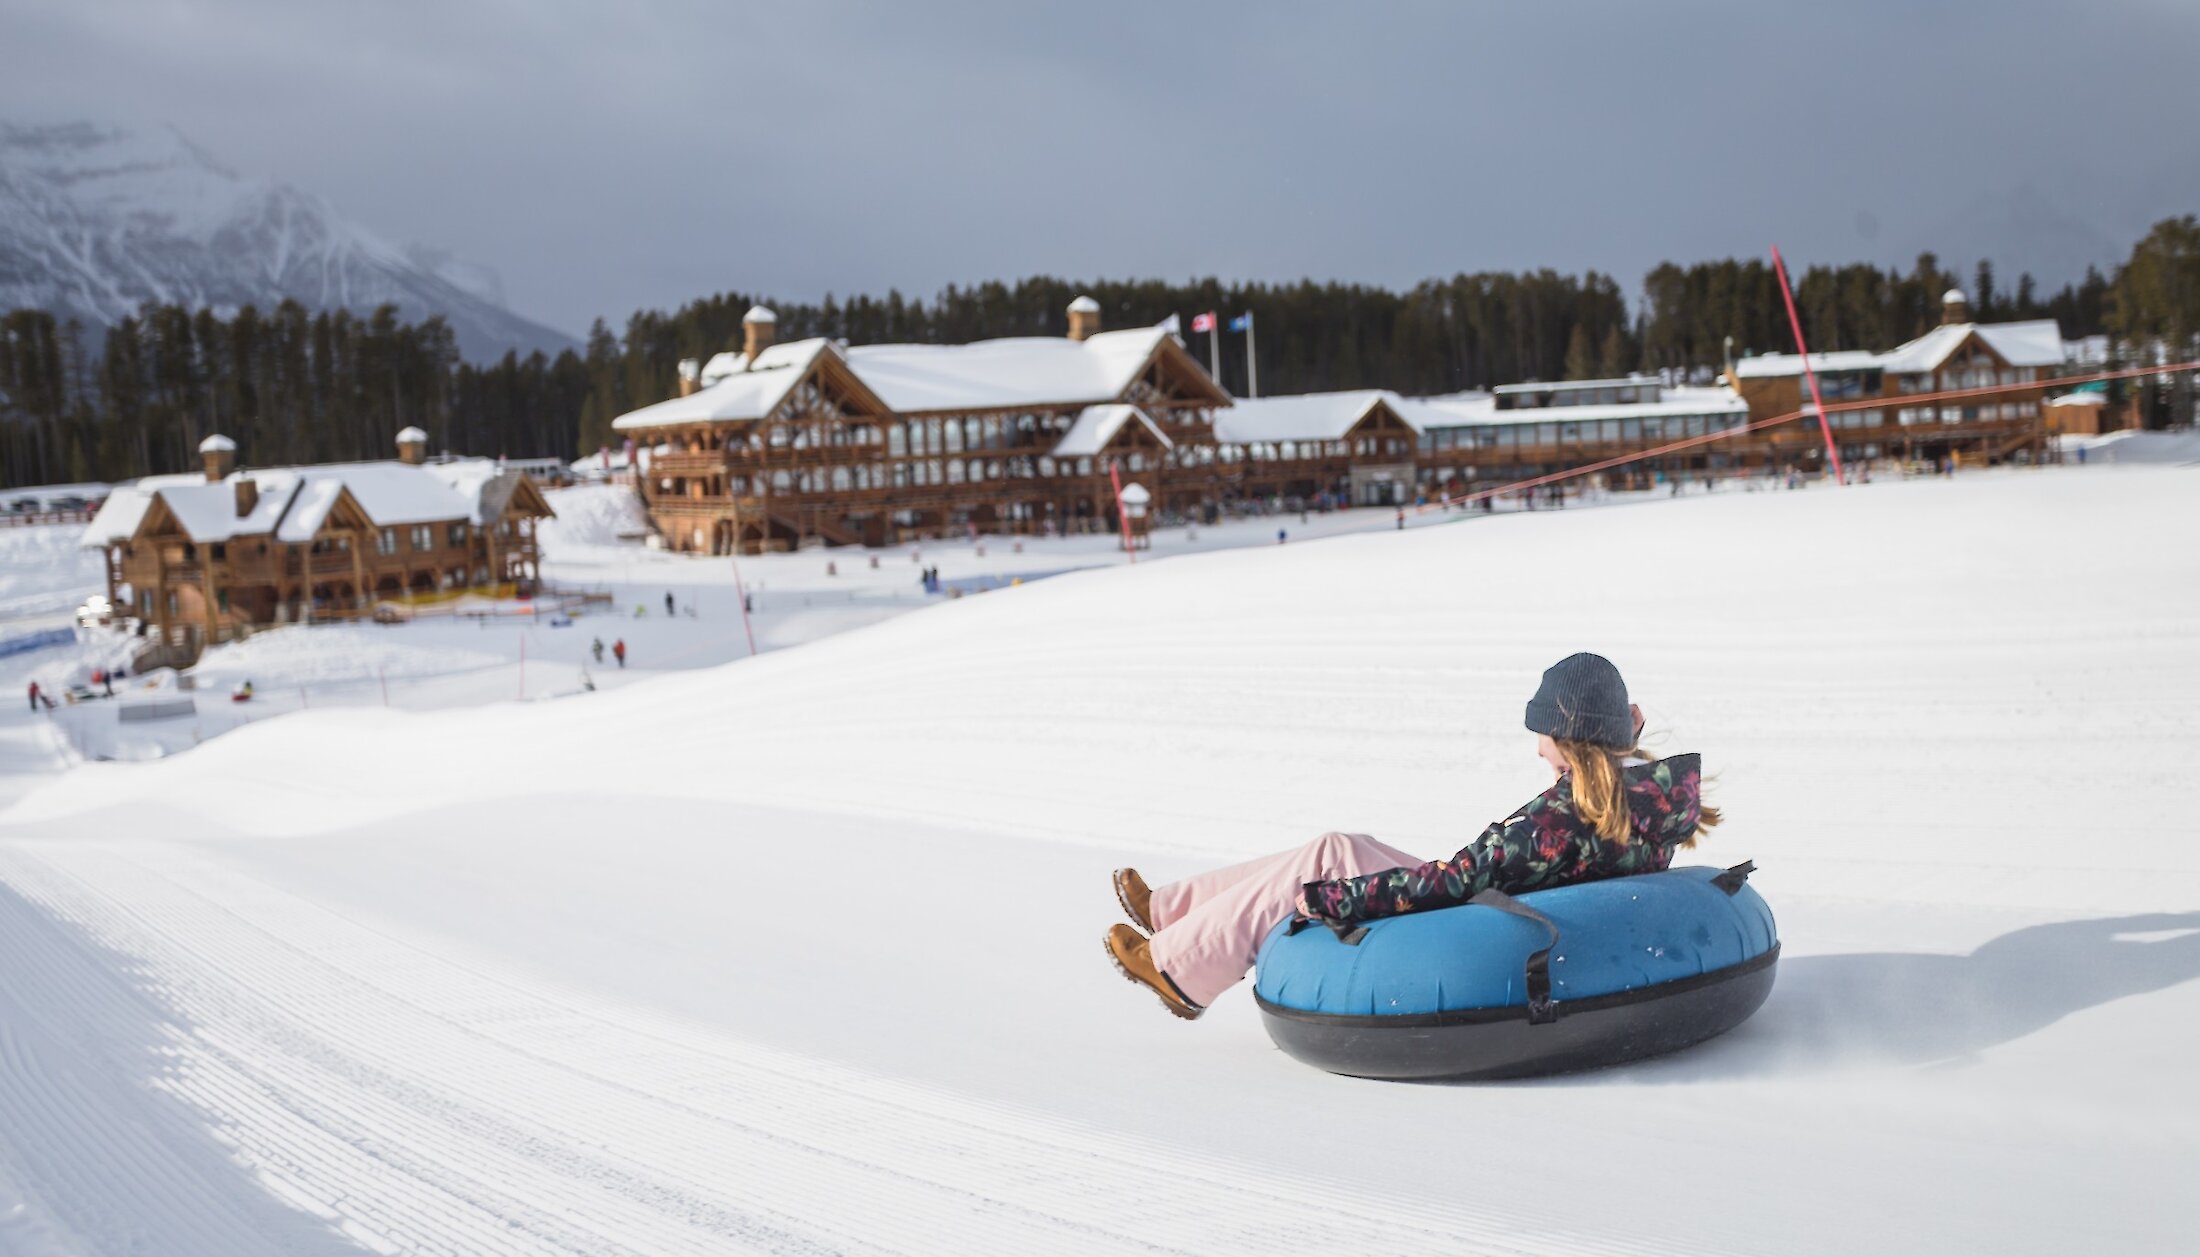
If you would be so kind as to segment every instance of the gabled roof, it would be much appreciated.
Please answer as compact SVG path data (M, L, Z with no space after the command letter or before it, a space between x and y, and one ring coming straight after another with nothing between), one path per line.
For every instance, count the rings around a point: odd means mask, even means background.
M906 415L1108 404L1121 401L1158 353L1177 358L1204 381L1204 373L1165 329L1154 327L1099 333L1080 341L1059 337L1002 338L959 345L896 344L843 347L822 339L772 345L751 360L743 353L715 354L700 370L701 391L631 411L615 420L614 429L625 431L690 423L760 420L775 410L821 357L831 355L889 412ZM1228 403L1227 395L1207 381L1219 403Z
M196 543L222 542L238 537L263 536L273 532L301 482L297 475L276 471L231 478L221 481L173 485L156 490L153 496L190 540ZM241 517L237 513L237 483L247 478L254 482L258 492L251 511Z
M1121 399L1169 334L1157 327L1098 333L1080 342L1060 337L1003 338L960 345L898 344L851 347L846 352L850 365L893 411L901 414L1109 403Z
M824 338L813 339L769 347L750 368L743 355L719 354L703 370L704 387L695 393L646 406L618 417L613 424L615 430L626 431L681 424L761 420L773 412L810 372L819 357L833 351Z
M1896 374L1920 374L1938 369L1973 333L2012 367L2056 366L2065 361L2066 349L2058 325L2053 319L1991 324L1965 323L1943 325L1889 352L1837 351L1810 354L1810 368L1821 373L1876 368ZM1734 363L1735 377L1745 379L1802 375L1802 357L1791 353L1757 355Z
M500 469L492 459L463 459L417 466L393 461L250 470L211 483L198 476L151 477L115 489L86 532L82 544L89 547L117 544L136 535L157 503L193 542L204 543L272 533L281 543L311 542L346 495L379 528L454 521L482 524L497 519L516 493L526 492L508 482L525 476ZM252 511L240 518L236 513L236 483L249 478L260 493Z
M2064 347L2058 323L2052 319L1998 324L1955 324L1941 326L1885 355L1884 370L1903 374L1931 372L1943 364L1973 333L2011 367L2057 366L2064 361Z
M87 528L82 543L87 548L119 543L135 535L153 502L155 491L166 488L206 484L201 474L173 474L145 477L133 483L115 486Z
M1371 413L1385 407L1413 428L1416 424L1403 397L1387 390L1360 390L1236 400L1231 407L1216 414L1213 425L1216 441L1229 444L1281 441L1342 440Z
M1164 449L1173 448L1173 443L1138 406L1124 404L1086 406L1070 429L1050 452L1054 458L1094 456L1104 450L1127 423L1140 424L1157 439Z

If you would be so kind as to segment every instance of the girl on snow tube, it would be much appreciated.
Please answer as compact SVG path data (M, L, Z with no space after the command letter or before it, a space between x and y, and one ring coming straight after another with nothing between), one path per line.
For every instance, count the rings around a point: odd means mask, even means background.
M1700 757L1688 753L1653 761L1637 747L1644 720L1614 664L1599 655L1579 652L1546 669L1524 720L1556 778L1554 784L1447 860L1425 861L1365 835L1331 832L1297 849L1150 889L1134 868L1114 871L1114 889L1131 925L1114 924L1104 938L1109 955L1123 976L1150 989L1170 1013L1193 1021L1251 968L1264 939L1278 923L1296 912L1345 936L1363 923L1397 915L1458 906L1491 889L1510 895L1667 869L1676 850L1692 847L1699 832L1720 823L1721 812L1700 802Z

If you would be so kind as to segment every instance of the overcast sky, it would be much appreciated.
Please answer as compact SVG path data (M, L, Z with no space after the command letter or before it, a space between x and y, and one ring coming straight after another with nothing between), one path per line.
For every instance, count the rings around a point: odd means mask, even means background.
M2154 219L2200 210L2200 4L2192 0L1761 0L1388 3L898 0L870 4L564 0L395 0L333 5L281 0L0 0L0 114L17 121L167 121L241 173L271 175L317 193L385 237L440 246L499 270L515 309L564 329L733 287L801 298L1029 275L1351 279L1396 285L1467 269L1602 268L1633 290L1650 264L1784 249L1793 259L1908 262L1920 246L2061 278L2095 254L2117 259Z

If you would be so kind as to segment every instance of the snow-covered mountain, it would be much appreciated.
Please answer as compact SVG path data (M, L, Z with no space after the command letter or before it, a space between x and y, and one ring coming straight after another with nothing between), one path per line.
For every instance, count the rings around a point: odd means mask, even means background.
M231 309L250 303L268 310L286 297L316 309L343 307L364 313L389 302L409 321L440 313L453 325L461 352L472 359L494 358L509 349L555 351L575 344L572 338L503 309L499 281L490 270L427 247L397 248L341 217L325 200L271 179L239 176L171 128L131 132L89 123L35 126L0 123L0 310L34 306L96 324L112 323L147 301Z

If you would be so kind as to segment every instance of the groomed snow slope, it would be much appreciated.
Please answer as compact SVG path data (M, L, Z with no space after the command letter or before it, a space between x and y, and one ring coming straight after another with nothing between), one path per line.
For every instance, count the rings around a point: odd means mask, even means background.
M565 701L438 713L317 710L258 725L158 765L84 765L0 820L0 1249L43 1251L298 1252L347 1244L416 1253L1027 1252L2180 1252L2192 1236L2184 1189L2200 1148L2200 1082L2188 1062L2200 997L2200 834L2189 803L2200 734L2200 555L2127 539L2190 536L2200 516L2192 471L2094 468L1513 516L1071 574L720 668ZM1694 858L1756 862L1786 942L1778 989L1751 1023L1701 1049L1624 1070L1505 1086L1398 1086L1324 1076L1272 1050L1242 989L1187 1026L1109 971L1098 947L1115 863L1162 878L1346 828L1442 854L1543 786L1519 712L1543 665L1582 647L1613 656L1673 748L1703 751L1728 821Z

